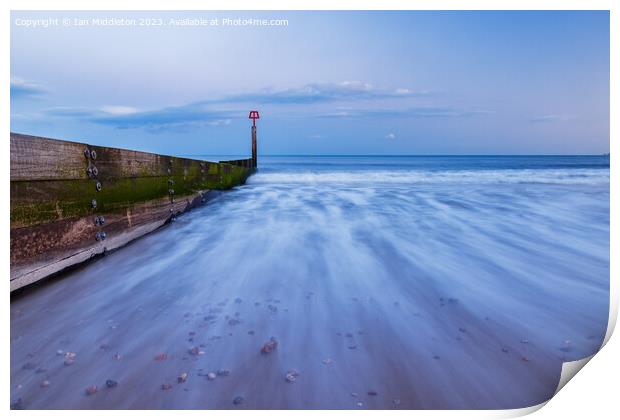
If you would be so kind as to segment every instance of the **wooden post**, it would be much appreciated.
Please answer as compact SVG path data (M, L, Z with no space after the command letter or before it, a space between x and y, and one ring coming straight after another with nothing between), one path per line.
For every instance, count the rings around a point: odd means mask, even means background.
M253 168L257 168L257 140L256 127L254 124L252 127L252 160Z

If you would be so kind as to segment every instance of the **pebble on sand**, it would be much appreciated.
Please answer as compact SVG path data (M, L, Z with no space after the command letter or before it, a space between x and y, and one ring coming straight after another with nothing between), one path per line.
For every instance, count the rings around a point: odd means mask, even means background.
M236 405L240 405L244 403L244 397L240 396L236 396L233 400L233 404Z
M97 393L98 389L96 385L92 385L88 387L87 386L85 393L86 391L86 395L92 395L96 393Z
M170 390L172 387L173 386L169 383L164 383L166 384L162 384L161 387L162 390Z
M334 361L330 358L323 359L323 364L328 365L332 363Z
M207 375L207 379L210 380L215 380L217 376L216 373L212 372L209 372Z
M300 375L298 371L294 369L291 369L286 373L285 378L288 383L294 383L299 375Z
M216 372L217 376L223 377L225 376L229 376L230 374L230 370L226 369L221 369Z
M49 386L50 385L50 381L49 380L45 380L41 382L40 386L43 388L45 388Z
M268 354L272 352L276 349L278 345L278 341L273 337L271 337L271 338L268 342L264 343L261 349L261 353L264 354Z
M36 365L35 364L31 362L26 362L22 367L22 369L27 370L31 370L35 369Z
M183 383L187 381L188 373L186 373L184 372L179 375L177 379L178 383Z
M168 357L167 353L161 353L157 355L156 355L154 359L154 360L158 361L162 361L167 359Z
M378 395L377 391L373 390L370 390L366 393L370 396L376 396Z
M106 380L106 386L109 388L113 388L117 386L118 384L118 382L114 380L110 379Z

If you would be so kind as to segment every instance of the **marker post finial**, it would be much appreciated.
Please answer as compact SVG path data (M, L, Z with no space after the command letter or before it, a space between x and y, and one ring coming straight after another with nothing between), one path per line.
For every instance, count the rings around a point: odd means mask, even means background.
M257 166L257 150L256 119L260 118L258 111L254 110L252 110L249 114L249 119L252 119L253 123L251 132L252 134L252 155L253 167L256 168Z

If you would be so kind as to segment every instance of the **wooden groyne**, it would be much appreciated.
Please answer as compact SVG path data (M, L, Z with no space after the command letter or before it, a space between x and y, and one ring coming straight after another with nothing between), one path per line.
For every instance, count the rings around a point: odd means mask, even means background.
M205 193L211 190L225 190L244 183L247 178L255 169L256 158L219 162L213 162L127 150L11 133L10 138L11 170L10 187L10 234L11 292L96 256L120 247L137 238L158 228L180 213L204 201Z

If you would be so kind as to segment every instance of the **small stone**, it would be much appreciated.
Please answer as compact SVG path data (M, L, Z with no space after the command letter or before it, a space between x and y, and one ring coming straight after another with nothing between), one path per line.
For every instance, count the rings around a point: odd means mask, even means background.
M334 361L330 358L327 358L322 361L324 363L322 364L328 365L332 363Z
M286 381L290 383L294 383L299 375L299 373L297 370L293 369L287 372L285 376Z
M170 390L172 388L172 384L168 383L166 383L161 385L161 389L165 391L166 390Z
M505 353L507 353L510 351L506 348L502 348L501 351Z
M230 374L230 370L226 369L221 369L216 372L217 376L223 377L231 375Z
M113 388L117 387L118 383L117 381L111 379L107 379L109 380L106 380L106 386L109 388Z
M65 352L64 351L59 349L60 350L57 350L56 354L59 355L63 355Z
M168 357L167 353L161 353L157 355L156 355L154 359L154 360L158 361L162 361L167 359Z
M459 330L459 332L464 333L466 333L466 329L461 327L457 330Z
M87 395L95 395L93 394L97 393L98 389L96 385L92 385L88 387L87 387L85 392L86 392Z
M353 391L350 395L353 397L358 397L358 393L354 392Z
M268 354L272 352L277 349L278 344L277 340L273 337L271 337L271 339L262 346L261 351L262 354Z
M238 319L236 318L232 318L228 320L228 323L230 326L234 326L239 324L242 322Z
M49 387L50 383L50 381L49 380L45 380L41 382L40 386L43 388L45 388Z
M121 360L122 358L121 354L117 353L115 353L115 355L113 357L114 360Z
M36 365L35 364L31 362L28 362L23 365L22 364L22 369L27 370L31 370L35 369Z
M374 390L370 390L366 393L370 396L376 396L379 394Z
M525 339L521 339L523 340L520 340L520 343L524 344L528 344L529 342L529 341Z
M69 366L73 364L74 362L74 360L72 359L68 359L64 360L64 366Z
M359 407L362 407L363 405L363 403L361 402L357 402L357 404L355 404Z
M210 380L215 380L217 376L217 374L213 372L209 372L207 375L207 379Z
M351 350L353 350L357 348L357 346L355 345L351 345L347 347Z
M392 401L394 405L399 405L401 404L401 400L396 398L397 399L393 399Z
M188 373L183 373L178 376L177 381L179 383L183 383L187 381Z
M65 356L66 359L75 359L76 355L76 353L72 352L66 352L64 356Z
M244 397L240 396L236 396L233 400L233 404L236 405L240 405L244 403Z
M523 362L529 362L530 360L530 359L524 356L522 356L521 359Z
M200 353L200 348L196 346L189 348L188 353L191 355L199 355Z

